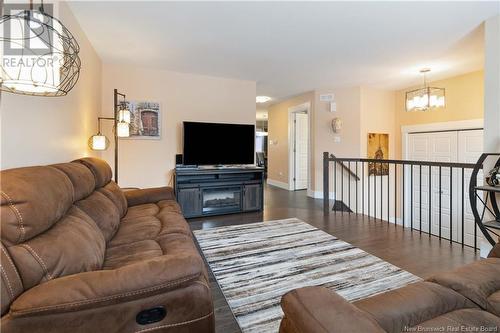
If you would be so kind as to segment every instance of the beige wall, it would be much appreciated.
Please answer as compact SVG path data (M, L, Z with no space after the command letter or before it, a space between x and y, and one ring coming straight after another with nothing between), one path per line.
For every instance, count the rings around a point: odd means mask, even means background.
M101 99L101 61L78 24L75 18L65 3L59 3L59 17L76 38L81 48L80 56L82 60L82 66L80 78L76 85L65 97L36 97L2 93L0 99L1 129L1 169L33 165L39 165L69 161L73 159L92 154L87 145L88 138L96 131L97 117L100 111Z
M181 130L183 121L200 121L255 124L256 104L255 106L256 82L220 78L172 72L168 71L109 64L103 66L102 112L103 116L111 116L113 111L113 88L127 95L127 100L146 100L159 102L161 110L161 140L120 139L119 182L121 186L145 187L166 185L171 178L171 171L175 165L175 154L182 152ZM103 155L108 162L113 166L113 150L111 146ZM112 135L108 125L105 134Z
M357 157L360 153L360 126L361 88L359 87L322 90L315 91L315 106L313 112L313 154L314 160L311 171L313 182L311 190L315 192L315 196L320 196L323 188L323 152L328 152L333 154L338 157ZM339 136L341 140L339 143L334 142L334 134L331 128L331 122L334 117L338 117L342 119L343 127L340 133L335 135ZM337 107L337 112L330 112L330 102L319 102L320 95L333 93Z
M484 118L484 71L478 71L442 80L431 82L429 84L436 87L445 88L446 96L446 107L424 112L405 112L405 92L419 87L409 87L396 92L396 124L397 130L396 145L397 159L402 158L401 130L401 126L463 120L476 119Z
M283 183L288 185L289 181L289 167L288 163L289 159L288 152L288 118L289 108L313 101L314 97L313 92L309 92L274 105L268 108L268 179Z
M398 132L396 126L396 93L393 91L362 87L361 90L361 115L360 142L361 146L360 153L360 157L367 158L367 143L368 133L384 133L389 134L389 158L393 158L396 154L395 149L395 140Z

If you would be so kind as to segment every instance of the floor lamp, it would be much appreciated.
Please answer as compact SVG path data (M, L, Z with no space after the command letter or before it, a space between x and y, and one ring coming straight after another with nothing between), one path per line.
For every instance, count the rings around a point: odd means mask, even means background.
M125 98L125 94L120 93L114 88L114 117L98 117L98 132L89 138L88 143L89 147L93 150L100 151L106 150L109 146L109 139L101 133L101 120L109 120L113 121L114 147L114 179L117 184L118 182L118 155L119 137L129 137L130 131L129 131L131 119L130 111L127 108ZM123 100L120 104L118 100L120 96Z

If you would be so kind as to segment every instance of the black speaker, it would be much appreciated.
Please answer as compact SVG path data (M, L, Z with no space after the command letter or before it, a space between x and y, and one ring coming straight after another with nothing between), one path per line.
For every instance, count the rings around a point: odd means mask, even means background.
M176 154L175 158L176 162L176 165L179 166L179 165L183 165L183 155L181 154Z

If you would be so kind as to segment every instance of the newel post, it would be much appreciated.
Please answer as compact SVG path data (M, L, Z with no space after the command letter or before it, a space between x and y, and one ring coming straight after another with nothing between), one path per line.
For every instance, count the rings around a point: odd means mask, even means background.
M324 151L323 156L323 205L324 213L325 215L329 215L330 210L329 205L329 153Z

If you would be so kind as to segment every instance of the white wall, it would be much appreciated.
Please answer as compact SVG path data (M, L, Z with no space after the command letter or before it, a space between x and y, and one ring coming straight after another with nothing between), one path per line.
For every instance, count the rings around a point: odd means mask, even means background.
M171 178L171 172L175 165L175 154L182 152L181 130L183 121L198 121L255 124L256 104L255 105L256 85L255 81L246 81L180 73L169 71L109 64L103 65L102 104L102 116L113 116L113 88L125 94L128 100L146 100L159 102L161 110L161 140L120 139L119 149L119 184L123 187L140 187L163 186L167 185ZM110 165L114 166L113 146L102 154ZM105 129L108 137L112 136L109 126Z
M101 99L101 61L65 3L60 3L58 16L76 38L81 48L80 56L82 60L82 66L80 78L76 85L65 97L36 97L2 93L0 99L1 135L1 155L0 168L5 169L17 167L64 162L92 154L87 145L88 138L96 131L97 117L100 111Z

